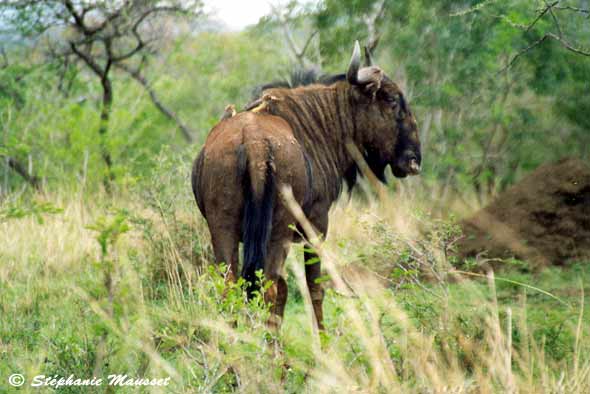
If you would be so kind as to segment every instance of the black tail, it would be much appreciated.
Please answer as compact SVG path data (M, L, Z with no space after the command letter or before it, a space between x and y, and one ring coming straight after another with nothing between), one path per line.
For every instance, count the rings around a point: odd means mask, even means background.
M252 190L252 185L245 152L239 152L243 154L240 165L244 168L243 189L245 200L242 222L243 262L242 277L251 284L248 287L248 295L250 299L254 291L259 289L257 276L255 271L264 270L264 264L268 249L272 227L273 207L276 191L273 174L270 163L271 158L269 153L269 160L266 164L266 171L262 196L256 197Z

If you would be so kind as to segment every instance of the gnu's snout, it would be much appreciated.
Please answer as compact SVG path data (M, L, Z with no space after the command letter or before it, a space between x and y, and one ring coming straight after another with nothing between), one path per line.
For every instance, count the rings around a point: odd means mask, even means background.
M392 166L392 171L395 176L399 178L403 178L409 175L416 175L420 174L421 170L421 161L420 156L413 151L407 149L396 162Z

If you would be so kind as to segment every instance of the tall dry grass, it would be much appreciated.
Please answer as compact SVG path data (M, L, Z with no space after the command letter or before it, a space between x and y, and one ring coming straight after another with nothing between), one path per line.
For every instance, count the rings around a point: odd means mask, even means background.
M313 354L321 367L313 372L319 383L318 392L357 391L361 392L506 393L590 393L590 361L581 349L584 299L582 286L579 316L575 328L576 336L572 359L560 366L548 362L541 344L525 334L529 332L525 314L520 321L514 321L510 306L501 314L496 295L495 273L489 272L487 276L491 297L486 297L478 286L471 286L450 263L448 253L437 239L424 240L422 220L412 220L411 211L422 209L418 204L399 199L381 191L378 201L373 200L359 212L359 207L350 203L338 205L332 215L336 230L330 242L321 242L295 201L289 188L283 188L282 195L305 232L309 241L320 255L337 293L343 295L343 311L368 360L369 373L350 370L342 353L333 348L320 350ZM417 251L417 244L428 245L431 249L430 260L423 252L420 268L423 274L434 273L442 297L448 297L446 289L449 280L462 281L477 302L484 331L484 338L471 338L460 331L454 332L445 327L446 335L453 336L458 346L453 349L445 343L437 344L434 338L412 323L408 315L399 305L394 294L387 290L380 275L351 275L342 268L348 258L338 251L338 238L345 237L361 244L371 244L373 233L361 229L358 222L380 221L383 217L388 218L388 223L401 241ZM384 318L393 319L401 328L399 360L393 359L381 325ZM517 324L526 337L520 346L515 346L512 340L513 326ZM439 323L444 326L458 316L458 310L448 307ZM304 291L303 275L296 275L299 287ZM334 379L335 370L343 373ZM526 314L526 301L522 309ZM291 267L296 272L299 268Z
M146 392L298 392L321 393L349 392L374 393L590 393L590 361L582 299L575 324L564 326L576 338L567 359L554 360L546 354L544 343L535 338L527 322L527 303L525 297L508 306L498 302L494 273L487 275L487 286L455 273L449 252L453 241L452 229L425 214L419 203L385 193L379 201L342 200L333 210L330 237L321 242L303 216L297 216L330 277L326 300L326 332L318 332L313 319L298 248L287 259L290 280L303 296L300 302L292 297L281 333L268 332L265 323L269 309L258 300L247 305L241 284L226 285L223 270L207 269L205 262L212 258L205 224L183 194L175 208L160 193L148 202L121 196L110 201L57 195L43 197L64 210L57 213L25 216L0 222L0 274L2 321L0 380L19 370L26 375L74 373L86 378L94 374L127 373L132 376L173 377L170 388L141 388ZM432 311L428 328L421 326L404 294L435 300L440 310ZM114 230L112 218L118 215L132 228ZM102 252L96 237L107 232L107 253ZM401 276L391 275L399 264L406 270ZM460 286L464 300L454 295L454 286ZM14 334L19 329L34 340ZM40 392L25 386L24 392ZM468 317L469 328L460 323Z

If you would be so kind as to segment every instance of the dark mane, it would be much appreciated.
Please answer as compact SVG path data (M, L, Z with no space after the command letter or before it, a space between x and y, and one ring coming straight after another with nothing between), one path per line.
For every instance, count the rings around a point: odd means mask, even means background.
M252 92L251 102L261 97L262 92L265 90L275 88L285 88L289 89L316 84L328 86L339 81L342 81L346 79L346 74L325 74L313 68L308 69L296 68L291 73L287 79L277 80L261 85L255 87Z
M300 142L312 165L314 182L316 186L315 191L327 196L329 200L335 200L342 191L343 179L350 190L356 182L357 168L350 160L345 148L345 142L349 139L354 138L355 126L355 117L354 110L351 106L350 94L351 89L344 76L328 76L323 78L317 78L315 84L293 88L269 88L265 92L277 99L269 102L266 111L271 114L281 117L290 125L296 138Z
M287 95L289 90L314 85L330 86L341 81L346 81L346 74L324 74L315 69L303 69L299 68L292 71L288 79L280 80L276 80L266 84L258 86L253 90L253 95L249 104L245 107L248 109L261 98L264 91L273 89L287 90ZM305 128L300 123L303 112L309 115L310 108L301 95L289 95L292 99L296 97L298 98L291 101L295 106L287 110L283 106L282 110L273 105L269 110L277 115L281 116L289 121L299 131ZM357 181L358 167L353 163L343 174L343 179L349 191L353 191L352 190ZM341 182L337 182L329 187L334 195L340 194L341 188ZM317 120L325 116L316 113L315 116L308 117L307 122L305 122L308 126L314 123L311 119ZM324 109L330 108L333 106L324 104L319 107L320 113ZM320 155L314 155L312 152L312 161L316 161ZM310 150L311 143L307 143L307 150ZM311 106L313 108L319 102L315 101ZM292 111L301 113L295 117ZM345 107L343 101L339 107ZM330 147L337 144L331 143ZM305 139L310 138L308 134ZM336 121L333 116L332 121ZM313 125L317 128L318 124Z

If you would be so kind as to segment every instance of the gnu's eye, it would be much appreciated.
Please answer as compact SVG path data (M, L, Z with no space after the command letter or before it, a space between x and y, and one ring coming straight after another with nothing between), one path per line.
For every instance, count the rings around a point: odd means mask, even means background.
M395 107L397 105L397 101L398 102L396 97L388 96L387 95L384 99L385 102L389 104L393 107Z

